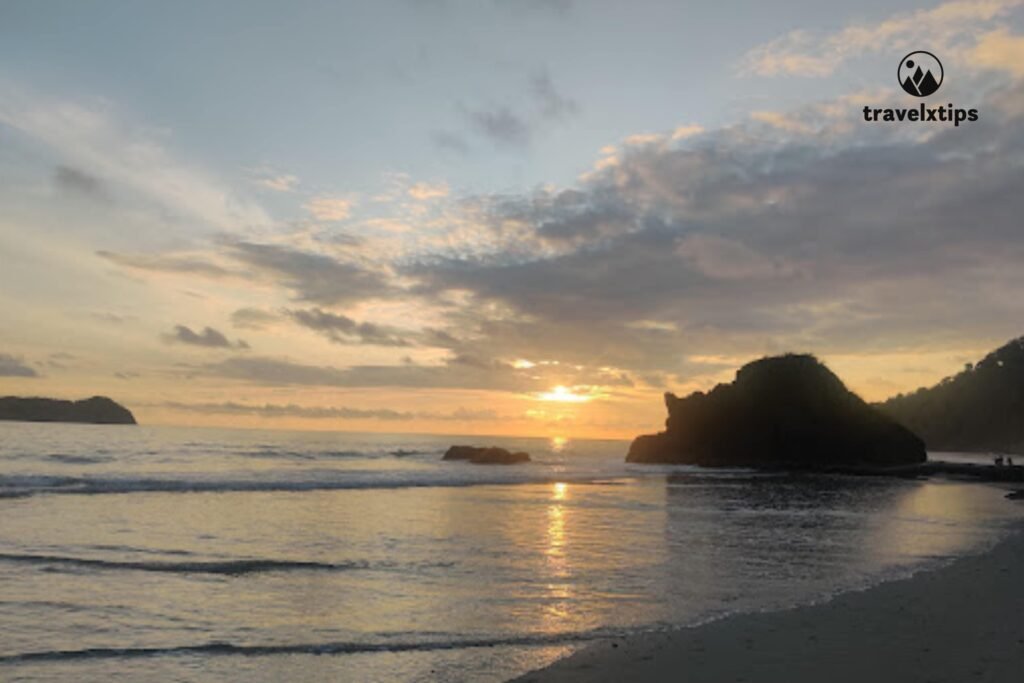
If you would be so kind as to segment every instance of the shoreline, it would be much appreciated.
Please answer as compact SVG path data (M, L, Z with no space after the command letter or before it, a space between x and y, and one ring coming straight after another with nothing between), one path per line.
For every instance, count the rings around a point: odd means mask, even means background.
M954 559L950 564L860 590L840 594L827 601L778 611L737 614L696 626L599 641L543 668L514 679L511 683L569 683L579 681L685 681L689 683L793 683L821 681L826 675L831 683L942 681L956 683L967 681L1010 682L1024 679L1024 524L1017 524L1010 534L986 552Z

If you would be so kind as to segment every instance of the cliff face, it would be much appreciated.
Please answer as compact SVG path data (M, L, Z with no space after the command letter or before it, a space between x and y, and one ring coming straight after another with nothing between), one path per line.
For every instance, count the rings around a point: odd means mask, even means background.
M931 449L938 450L1024 453L1024 336L1007 343L975 364L968 365L963 371L929 388L923 388L913 393L892 398L879 405L880 409L920 435Z
M664 432L637 437L626 456L629 462L691 464L705 466L721 466L814 468L903 465L926 461L926 452L921 439L847 390L841 381L812 355L788 355L757 360L740 368L733 383L720 385L708 393L697 392L683 399L667 393L665 399L669 415Z
M100 424L136 424L135 418L128 409L106 397L95 396L86 400L73 401L43 398L23 398L10 396L0 398L0 420L14 420L40 422L66 422Z

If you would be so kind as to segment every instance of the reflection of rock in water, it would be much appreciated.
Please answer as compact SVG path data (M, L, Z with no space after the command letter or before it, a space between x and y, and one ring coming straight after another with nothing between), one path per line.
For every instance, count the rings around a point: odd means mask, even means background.
M666 483L666 539L672 562L681 571L671 573L672 591L685 596L692 586L709 587L715 594L699 598L723 606L742 601L749 608L751 599L761 606L775 605L857 583L868 574L877 570L879 527L887 527L886 518L901 507L901 501L922 485L916 482L800 474L714 476L698 475L668 476Z

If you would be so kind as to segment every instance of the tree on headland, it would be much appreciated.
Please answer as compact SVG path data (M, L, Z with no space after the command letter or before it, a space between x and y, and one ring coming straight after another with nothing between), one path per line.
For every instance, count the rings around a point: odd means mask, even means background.
M1024 336L1010 341L975 364L968 363L964 370L954 376L945 378L933 387L920 389L907 395L901 394L877 405L885 412L922 437L930 450L1007 452L1024 453Z

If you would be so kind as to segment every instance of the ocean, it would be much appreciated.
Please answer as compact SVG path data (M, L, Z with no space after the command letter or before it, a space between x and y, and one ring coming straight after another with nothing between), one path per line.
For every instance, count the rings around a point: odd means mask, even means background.
M694 624L737 612L775 609L817 601L947 562L960 555L984 552L1020 522L1022 509L985 485L955 482L755 473L750 471L626 465L626 442L13 423L0 423L0 681L502 681L552 661L597 638ZM456 443L502 446L530 451L535 462L513 466L486 466L440 461L445 448Z

